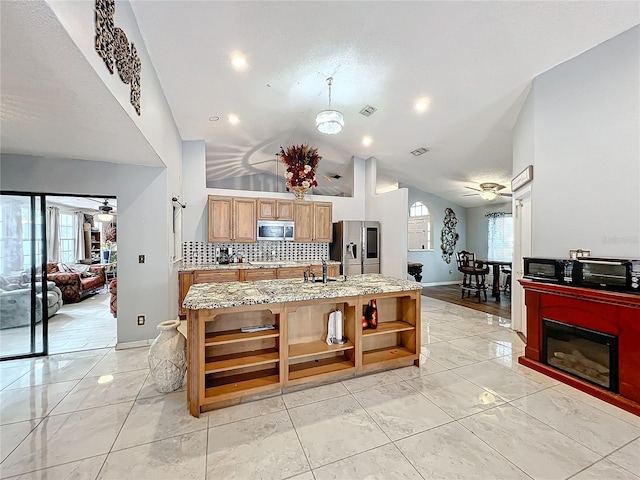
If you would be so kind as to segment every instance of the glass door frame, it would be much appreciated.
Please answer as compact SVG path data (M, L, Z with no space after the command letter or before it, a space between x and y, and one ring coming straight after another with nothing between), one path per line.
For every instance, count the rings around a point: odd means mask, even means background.
M30 253L31 257L30 274L30 353L2 356L0 350L0 361L4 361L37 357L47 356L49 347L48 342L48 313L47 290L47 273L46 269L47 257L46 212L46 195L37 193L29 192L0 191L0 197L9 196L15 196L30 197L30 220L29 224L30 232ZM37 228L36 215L38 211L36 203L39 197L39 213L42 219L40 227L41 243L41 255L42 261L39 266L42 273L40 277L42 297L41 302L42 351L36 353L37 340L36 303L37 265L36 261L37 257L36 247L37 241Z

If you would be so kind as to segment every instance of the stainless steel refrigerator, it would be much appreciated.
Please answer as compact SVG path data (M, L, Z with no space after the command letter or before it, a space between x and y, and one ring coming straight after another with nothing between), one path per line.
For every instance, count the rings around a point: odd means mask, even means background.
M367 273L380 273L380 222L352 221L341 221L333 223L333 241L330 245L330 259L341 262L341 274L348 275Z

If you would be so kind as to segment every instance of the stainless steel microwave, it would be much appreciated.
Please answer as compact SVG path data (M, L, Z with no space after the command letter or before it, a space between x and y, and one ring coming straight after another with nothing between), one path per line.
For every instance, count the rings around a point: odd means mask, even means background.
M294 241L294 221L276 221L258 220L257 225L257 240L280 241Z

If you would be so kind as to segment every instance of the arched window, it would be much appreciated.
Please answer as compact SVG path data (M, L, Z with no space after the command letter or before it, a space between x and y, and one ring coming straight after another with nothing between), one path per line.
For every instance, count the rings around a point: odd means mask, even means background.
M429 210L423 202L416 202L410 207L408 225L408 250L433 250L432 222Z

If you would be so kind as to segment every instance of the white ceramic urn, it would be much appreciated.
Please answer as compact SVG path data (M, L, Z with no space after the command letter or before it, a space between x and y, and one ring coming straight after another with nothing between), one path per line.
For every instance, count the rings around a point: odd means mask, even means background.
M154 340L151 345L149 351L149 363L151 376L155 384L155 388L160 392L167 393L177 390L183 385L186 369L186 341L183 335L177 329L180 324L179 320L162 321L157 327L160 333Z

